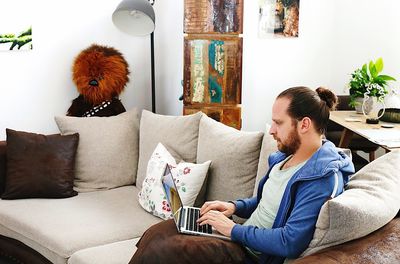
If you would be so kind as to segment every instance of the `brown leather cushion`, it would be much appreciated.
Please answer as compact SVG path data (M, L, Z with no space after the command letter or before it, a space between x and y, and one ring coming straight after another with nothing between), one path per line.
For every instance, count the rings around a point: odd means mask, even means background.
M51 264L51 262L42 255L21 242L17 240L13 239L0 235L0 263L5 264L5 263L10 264Z
M245 259L245 253L243 248L239 245L232 242L210 237L185 235L178 233L175 224L173 220L167 220L152 226L145 232L137 244L137 250L129 263L131 264L142 263L150 264L155 263L172 264L189 263L193 264L198 263L244 263Z
M53 135L47 136L38 134L15 131L7 128L6 132L7 136L7 163L5 189L1 199L40 198L63 198L78 195L73 189L75 157L79 139L78 134L64 136L58 135Z
M323 250L319 252L296 260L292 264L318 264L322 263L331 264L346 264L393 263L400 263L400 218L397 217L383 227L365 237L332 247Z

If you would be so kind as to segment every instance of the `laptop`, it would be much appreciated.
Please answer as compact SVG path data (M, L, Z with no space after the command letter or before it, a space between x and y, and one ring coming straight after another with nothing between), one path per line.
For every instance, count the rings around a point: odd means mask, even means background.
M196 222L200 216L200 208L191 207L187 206L183 206L180 196L175 183L173 179L172 173L168 164L167 163L165 168L164 173L161 179L164 192L166 196L167 201L171 209L176 226L179 233L187 234L192 235L197 235L214 237L227 240L231 240L230 237L224 236L209 225L208 224L201 226Z

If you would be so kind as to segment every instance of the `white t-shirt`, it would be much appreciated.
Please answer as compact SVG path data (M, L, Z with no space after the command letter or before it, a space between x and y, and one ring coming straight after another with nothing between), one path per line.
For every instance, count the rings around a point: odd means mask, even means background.
M256 226L262 228L272 228L274 222L281 202L282 197L288 182L293 175L305 164L307 160L295 166L290 167L286 169L281 169L284 164L292 157L290 156L284 160L273 167L270 173L269 178L263 186L263 190L262 197L256 209L249 218L243 225L249 225Z

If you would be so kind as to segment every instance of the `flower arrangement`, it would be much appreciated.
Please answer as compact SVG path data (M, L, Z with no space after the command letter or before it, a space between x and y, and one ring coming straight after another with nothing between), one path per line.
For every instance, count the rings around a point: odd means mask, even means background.
M349 83L350 103L351 107L356 105L356 98L365 96L376 97L382 102L384 97L387 93L388 95L387 84L388 81L396 81L396 79L388 75L379 74L382 72L384 64L382 58L378 58L375 62L370 60L369 65L365 64L360 68L355 70L352 74Z

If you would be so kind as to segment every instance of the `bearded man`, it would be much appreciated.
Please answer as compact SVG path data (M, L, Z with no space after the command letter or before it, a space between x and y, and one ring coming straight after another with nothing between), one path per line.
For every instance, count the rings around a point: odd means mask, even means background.
M250 198L227 202L216 201L206 202L201 208L201 217L198 221L201 225L210 224L218 231L244 246L248 254L247 263L283 263L286 258L297 258L308 246L313 236L318 216L322 205L328 200L342 193L350 175L354 173L354 166L349 158L342 152L337 150L334 144L324 139L324 135L329 118L329 112L337 105L337 98L330 90L321 87L314 91L305 87L293 87L280 93L274 103L272 110L272 124L269 132L277 142L278 151L270 156L268 160L270 168L265 177L259 182L257 196ZM234 223L229 217L233 215L249 219L242 225Z

